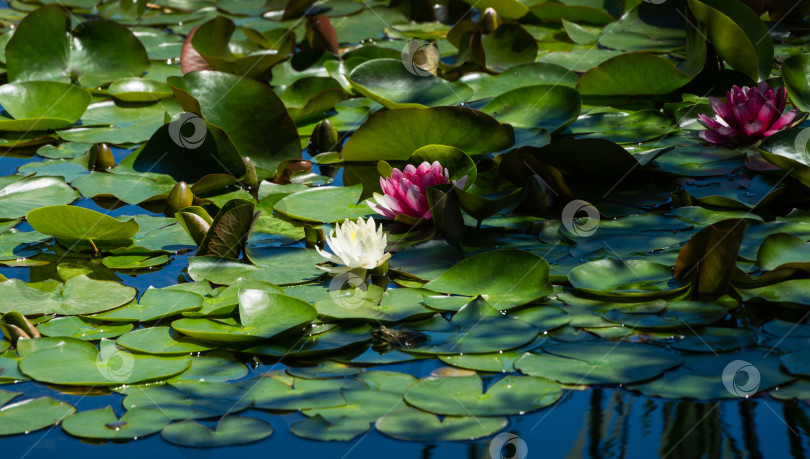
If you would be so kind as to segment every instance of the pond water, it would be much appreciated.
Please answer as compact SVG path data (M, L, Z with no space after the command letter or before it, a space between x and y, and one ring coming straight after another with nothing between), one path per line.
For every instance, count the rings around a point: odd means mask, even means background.
M779 401L769 396L715 401L680 401L649 397L619 388L603 387L569 391L553 406L519 416L511 416L504 431L518 436L526 445L527 457L564 458L626 458L658 456L668 458L729 457L807 457L810 446L810 410L805 402ZM520 452L507 444L490 452L494 440L490 438L463 442L404 442L392 439L374 430L348 442L322 442L303 439L290 433L289 426L307 417L299 413L271 413L262 410L250 409L242 414L268 421L275 429L269 438L249 445L206 449L186 448L168 444L157 435L126 442L78 440L57 427L0 439L4 457L37 458L54 456L140 458L152 454L198 459L234 457L238 455L288 457L296 455L349 458L355 457L428 458L466 457L472 459L499 457L494 451L500 451L503 458L519 457ZM124 397L118 394L82 393L82 387L69 394L32 381L9 387L32 398L47 395L71 404L81 411L113 406L118 414L123 414L121 403ZM190 252L174 256L173 262L152 273L121 277L123 283L143 291L151 286L159 288L175 284L185 269ZM419 378L428 377L433 370L444 366L440 361L429 360L365 367L407 373ZM144 214L158 215L136 206L123 206L114 210L102 209L92 200L84 198L74 204L114 216ZM251 369L247 379L269 371L285 369L284 363L260 364L245 362ZM28 268L0 267L0 275L27 280ZM14 159L0 158L0 167L11 171L20 164ZM123 157L128 150L114 149L117 157ZM342 185L342 170L336 177L336 184ZM24 223L17 228L27 231L31 227ZM499 376L489 376L489 383L494 382ZM217 423L209 420L206 424L213 427Z
M777 3L696 0L560 1L282 0L65 0L61 2L0 2L0 331L0 458L293 457L436 459L810 457L810 157L807 17L810 1L787 11ZM348 223L323 245L339 221L374 216L388 239ZM342 273L352 256L373 257L371 265ZM202 448L179 446L219 441L232 446ZM143 438L104 441L140 429ZM332 251L331 267L315 246Z

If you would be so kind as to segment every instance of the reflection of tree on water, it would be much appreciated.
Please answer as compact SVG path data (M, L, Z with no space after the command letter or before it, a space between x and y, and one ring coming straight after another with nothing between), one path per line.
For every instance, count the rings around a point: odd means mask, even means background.
M673 401L639 396L620 390L591 389L589 395L589 409L583 416L583 423L576 440L566 457L571 458L584 457L606 459L634 457L663 457L671 459L721 458L734 457L761 458L763 449L770 455L777 452L772 447L787 436L790 458L806 458L806 443L810 437L810 420L805 403L781 402L766 397L753 400L709 401L705 402Z

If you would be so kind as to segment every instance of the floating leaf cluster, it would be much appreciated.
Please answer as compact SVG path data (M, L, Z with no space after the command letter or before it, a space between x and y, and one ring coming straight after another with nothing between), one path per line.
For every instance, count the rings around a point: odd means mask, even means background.
M258 419L256 411L301 413L289 432L306 439L347 442L374 429L394 439L422 442L468 440L493 436L522 415L560 403L566 392L607 385L651 397L704 400L762 396L810 400L806 311L810 304L810 159L804 111L810 110L809 62L802 52L808 1L788 11L768 3L709 0L642 2L448 0L439 8L420 2L161 0L52 2L15 2L1 11L0 169L0 385L0 435L19 434L58 425L74 438L127 441L158 433L166 442L187 447L216 447L262 441L288 424ZM105 394L110 406L82 411L59 397L79 389ZM349 268L364 255L364 232L375 235L375 255L359 270L326 268L324 256ZM738 360L758 369L757 387L737 383ZM430 362L429 375L397 370L414 362Z

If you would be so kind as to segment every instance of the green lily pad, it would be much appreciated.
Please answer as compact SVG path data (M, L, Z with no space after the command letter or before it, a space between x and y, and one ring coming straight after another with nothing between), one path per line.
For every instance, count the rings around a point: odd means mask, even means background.
M473 440L477 438L486 437L506 427L508 419L499 417L486 417L482 418L471 416L447 416L440 420L436 415L411 408L394 411L378 419L376 426L377 430L386 435L400 440L426 442Z
M479 375L457 377L430 377L420 380L410 387L405 395L405 399L410 405L428 412L444 415L464 416L469 415L478 416L516 415L546 407L554 403L562 397L564 391L560 385L546 379L527 376L506 376L484 390L483 383Z
M548 131L553 132L573 122L580 115L581 103L578 92L569 87L561 85L537 85L535 86L527 86L503 93L491 100L482 110L502 123L507 123L519 128L542 128Z
M318 415L313 417L296 422L290 426L290 432L299 437L315 440L324 441L349 441L366 432L370 427L370 422L360 419L346 418L333 420L331 423Z
M684 398L704 400L717 399L735 399L748 397L786 383L796 378L780 371L780 361L764 349L755 348L729 353L691 355L679 369L664 373L661 377L644 383L629 385L628 389L640 392L644 395L679 399Z
M119 100L127 102L150 102L161 99L172 97L173 93L170 87L164 82L157 81L143 78L124 78L113 81L108 88L108 93Z
M292 410L334 407L345 405L346 401L341 394L342 390L359 389L366 389L366 385L361 381L351 378L325 379L311 379L297 378L281 373L270 373L254 381L249 381L250 393L254 400L254 406L261 409L282 410Z
M257 167L272 172L283 160L300 158L301 146L295 124L288 114L282 102L268 86L252 80L234 75L212 71L200 71L186 74L182 77L170 77L167 81L185 110L200 114L206 121L222 129L227 135L241 155L250 157ZM224 93L228 93L227 99L220 96Z
M72 84L48 81L23 81L16 83L7 84L0 87L0 103L13 119L0 116L0 131L21 131L28 132L38 130L42 131L60 129L73 125L83 114L90 102L91 97L88 91Z
M96 172L91 173L72 181L71 185L77 189L86 197L114 197L125 203L135 205L161 194L168 194L173 187L173 183L163 183L145 176Z
M69 279L63 284L51 280L27 284L17 279L13 279L0 283L0 294L5 300L0 308L0 312L4 313L15 310L25 315L47 314L74 315L89 314L115 308L128 303L134 299L137 292L134 288L125 286L115 282L93 280L83 275L79 275Z
M215 430L194 421L183 421L172 424L164 428L161 435L164 440L181 446L203 448L239 445L259 441L271 435L273 430L271 425L258 419L235 416L225 416L218 421Z
M458 311L449 322L440 317L435 317L424 321L407 323L403 328L413 331L418 331L427 335L428 339L424 345L408 348L408 352L431 354L472 354L487 353L519 347L533 340L538 334L537 328L526 322L505 317L496 309L481 298L477 297Z
M361 343L371 341L371 326L365 325L352 327L337 327L321 333L305 335L301 338L291 338L285 341L268 343L250 347L242 351L252 354L274 357L293 357L298 358L307 357L334 352Z
M90 317L94 320L102 320L116 322L147 322L173 316L187 311L199 309L204 299L200 295L190 292L175 290L149 288L141 297L137 304L133 303L121 308Z
M0 218L16 218L24 216L30 211L45 206L60 204L68 204L79 198L79 193L65 183L64 179L60 177L27 177L0 184Z
M548 280L549 265L543 258L526 251L516 250L499 250L476 255L459 262L439 277L425 284L424 288L438 292L469 296L482 295L497 309L506 309L535 301L554 292Z
M435 107L426 109L410 108L382 111L376 113L357 129L343 147L342 154L344 161L407 160L417 149L427 145L446 145L455 147L472 156L494 152L507 148L514 143L514 134L508 129L489 116L477 111L463 107Z
M133 326L130 324L116 325L93 323L74 316L69 316L52 319L49 321L38 325L37 330L44 336L58 337L62 336L67 337L71 337L83 340L95 340L107 338L115 338L132 330Z
M569 87L575 87L578 80L577 75L563 67L553 64L538 62L518 65L510 68L498 75L491 75L487 73L467 73L458 80L474 89L474 99L485 99L492 98L519 88L538 85L561 85Z
M189 369L177 376L171 378L170 382L218 382L223 383L240 379L247 375L249 371L248 367L242 362L238 360L229 352L221 350L217 350L203 355L199 355L191 357L191 365Z
M6 64L10 82L41 80L68 81L71 75L75 76L82 85L90 87L99 86L119 78L140 75L149 65L147 54L142 45L126 26L107 20L92 20L80 24L70 32L71 21L60 5L46 5L29 14L19 24L5 49Z
M810 279L793 279L773 284L759 287L743 289L737 286L737 291L744 302L760 300L764 300L770 303L778 303L788 305L798 305L805 306L810 305L810 299L806 294L807 288L810 288Z
M234 413L245 409L252 404L252 400L241 387L229 383L193 381L195 382L175 382L162 385L150 385L143 387L134 386L125 390L126 396L122 403L126 410L148 408L157 409L173 420L200 419L222 416L227 413Z
M381 322L385 323L429 317L436 312L423 306L422 294L431 292L421 289L412 288L402 289L390 289L386 292L377 291L374 285L354 287L348 279L340 290L334 289L330 286L329 298L317 301L314 305L320 316L345 320L359 319L377 323Z
M135 330L122 336L116 341L119 346L135 351L147 354L157 355L188 354L209 350L213 348L183 337L175 332L169 327L162 326Z
M804 54L797 54L784 60L782 67L782 76L784 84L792 102L802 111L810 111L810 84L805 77L810 69L810 62L809 57Z
M202 319L180 319L173 322L171 327L184 334L204 341L225 342L253 342L272 337L289 330L312 322L317 316L317 312L306 302L290 296L253 289L242 289L239 293L239 313L241 324L222 320Z
M359 184L354 186L338 187L320 187L298 192L287 196L278 201L273 208L278 212L288 217L311 222L324 222L328 223L361 217L375 214L365 202L358 204L364 187Z
M345 389L340 392L347 403L345 405L327 408L319 408L301 411L306 415L312 417L319 416L329 422L337 422L345 418L360 420L369 423L388 413L397 409L405 408L405 403L401 394L377 390Z
M622 384L654 378L670 368L676 367L684 361L676 354L649 345L633 344L622 342L588 341L558 344L542 347L542 353L528 353L515 363L515 368L528 375L547 378L564 384L583 385L608 384Z
M680 328L711 324L723 318L728 314L728 310L721 306L710 303L691 301L671 301L666 303L666 309L657 313L652 314L634 311L627 311L622 308L612 309L604 314L606 320L632 328L653 329L669 329Z
M626 260L604 259L582 264L571 270L568 275L569 282L580 292L599 297L614 298L652 299L674 295L683 291L689 286L673 279L671 267L643 260Z
M62 428L71 435L84 438L105 439L134 439L144 437L161 431L171 420L158 410L146 408L138 408L126 411L119 419L111 407L108 406L104 408L80 412L73 415L62 422Z
M422 76L410 73L399 59L374 59L361 64L352 70L348 78L353 88L362 94L390 109L403 108L418 108L455 105L463 102L473 94L472 89L462 83L451 83L441 78L431 75Z
M29 212L26 217L29 224L41 233L69 239L98 241L131 239L138 231L139 225L132 219L124 222L92 210L76 206L61 205L38 208Z
M787 233L774 233L766 237L763 241L757 253L757 263L763 270L770 271L782 268L795 268L805 270L810 270L810 265L806 261L810 255L810 245L802 239Z
M697 352L726 352L742 348L747 347L757 342L757 335L749 331L740 329L716 327L703 327L695 330L694 334L688 335L671 345L671 347L682 351Z
M23 357L20 363L20 371L37 381L55 384L90 386L111 386L164 379L187 369L190 363L188 357L159 357L147 355L135 354L117 348L114 343L102 341L101 352L88 342L68 338L64 338L60 345L36 351Z
M76 412L76 408L65 402L59 401L49 397L41 397L34 399L29 399L3 406L0 410L0 435L12 435L36 431L56 424Z

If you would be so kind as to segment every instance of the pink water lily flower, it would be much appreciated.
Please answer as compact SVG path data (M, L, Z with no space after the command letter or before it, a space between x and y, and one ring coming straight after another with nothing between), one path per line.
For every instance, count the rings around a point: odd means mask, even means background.
M374 193L375 202L369 201L369 207L376 212L388 218L394 219L399 214L425 221L431 219L431 214L428 204L426 191L428 187L441 184L450 183L449 173L447 169L442 167L438 161L431 163L425 161L418 166L408 165L401 171L395 167L388 178L380 177L380 183L384 194ZM463 188L467 179L465 175L461 180L451 182L459 188Z
M782 87L775 91L765 82L761 82L754 88L733 86L728 92L724 103L714 97L710 97L711 106L717 117L713 119L699 113L699 122L708 129L700 132L700 137L705 140L717 144L732 144L746 143L760 140L790 126L798 114L796 110L792 109L783 113L786 105L787 97L786 89Z

